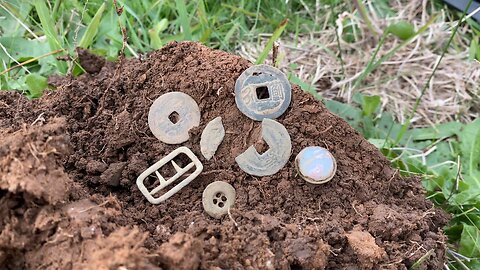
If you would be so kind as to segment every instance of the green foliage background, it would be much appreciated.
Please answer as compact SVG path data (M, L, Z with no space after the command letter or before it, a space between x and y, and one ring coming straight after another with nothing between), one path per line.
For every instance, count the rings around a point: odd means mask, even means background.
M87 48L109 60L116 60L123 49L127 57L137 57L142 54L161 47L170 41L192 40L201 42L210 47L233 51L245 43L257 43L264 32L272 34L270 40L256 62L263 63L269 54L275 40L283 35L296 40L303 34L318 31L325 21L329 27L335 27L334 18L323 18L324 13L339 14L346 10L361 16L368 11L362 1L311 0L293 1L261 0L257 1L239 0L216 1L212 0L187 1L183 0L145 0L133 1L117 0L117 6L124 11L120 16L112 1L94 0L32 0L0 0L0 55L1 65L0 88L5 90L16 89L31 98L39 97L48 86L47 77L53 74L67 74L80 75L83 71L75 59L75 47ZM456 122L436 125L430 128L410 128L395 122L392 114L380 111L381 99L377 96L364 96L356 93L353 104L345 104L330 100L322 100L330 110L345 119L392 161L392 165L405 175L416 175L421 177L429 198L438 206L451 213L453 217L444 231L449 237L449 269L480 269L480 119L468 124ZM416 32L408 22L401 22L387 28L383 35L394 34L406 44L416 35L422 34L422 28ZM480 59L479 25L470 19L466 22L475 34L471 36L470 59ZM379 0L374 2L374 8L385 17L394 15L396 11L391 8L387 0ZM289 79L318 98L322 99L312 86L300 80L294 73L289 73ZM372 52L372 60L355 84L358 84L386 58L375 60L376 52ZM356 42L355 26L350 26L347 21L341 38L348 42ZM453 20L458 20L462 13L448 10ZM128 37L128 44L123 48L122 26ZM444 8L440 2L435 2L438 9ZM378 49L384 44L380 38ZM340 53L338 62L343 64ZM390 56L396 53L395 49L390 52ZM70 61L58 60L67 57ZM428 30L429 23L423 29Z

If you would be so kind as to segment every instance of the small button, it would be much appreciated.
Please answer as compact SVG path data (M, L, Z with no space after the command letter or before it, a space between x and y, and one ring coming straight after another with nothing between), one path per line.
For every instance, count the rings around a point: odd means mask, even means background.
M179 92L169 92L161 96L154 101L150 108L148 116L148 124L153 134L161 141L168 144L179 144L189 140L189 130L194 127L199 126L200 120L200 111L198 106L194 99L185 93Z
M322 184L327 182L331 180L335 174L337 167L335 159L331 153L327 149L317 146L311 146L307 147L300 151L295 160L296 169L301 177L308 182L314 184Z
M252 119L257 121L261 121L265 118L274 119L278 117L284 113L288 107L291 101L291 86L285 74L276 68L266 65L255 65L245 70L236 81L235 88L235 99L238 109L247 116Z
M204 209L211 217L219 219L224 215L228 213L228 211L234 204L236 196L235 190L233 186L225 182L221 181L217 181L208 185L205 189L202 196L202 201Z

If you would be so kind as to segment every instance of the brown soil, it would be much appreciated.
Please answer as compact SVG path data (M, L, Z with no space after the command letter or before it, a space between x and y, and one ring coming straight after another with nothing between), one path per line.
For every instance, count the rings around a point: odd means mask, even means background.
M58 90L32 102L13 92L0 93L0 233L0 267L9 269L312 269L406 269L432 249L434 254L419 269L441 269L445 260L445 238L441 231L447 216L425 199L419 179L400 177L378 150L341 119L327 111L322 104L294 85L292 103L288 111L278 119L291 134L293 151L290 161L279 173L268 177L252 177L240 170L233 159L253 144L262 147L259 122L252 121L236 109L233 92L236 78L251 64L240 57L207 48L196 43L171 43L141 59L124 60L119 64L109 63L84 55L86 70L92 73L75 78L51 78ZM150 105L159 96L170 91L182 91L193 97L199 105L202 115L200 127L191 130L190 140L182 144L192 149L205 165L200 176L173 197L158 205L151 205L136 188L135 180L141 172L177 147L161 143L151 133L147 125L147 116ZM293 160L300 149L312 145L327 147L337 159L338 167L336 176L327 184L316 186L307 183L296 175ZM201 200L203 190L210 183L219 179L235 186L237 196L235 208L221 220L212 219L203 211ZM217 116L222 117L226 135L214 158L208 161L201 157L199 143L201 133L206 124Z

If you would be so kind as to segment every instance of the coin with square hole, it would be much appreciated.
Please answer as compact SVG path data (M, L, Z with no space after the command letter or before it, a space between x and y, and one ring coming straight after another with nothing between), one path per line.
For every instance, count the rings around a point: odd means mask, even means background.
M228 211L234 204L236 196L235 190L233 186L225 182L221 181L217 181L208 185L205 189L202 196L202 202L204 209L209 216L219 219L224 215L228 213Z
M255 65L245 70L238 78L235 85L235 98L236 104L240 111L253 120L260 121L265 118L274 119L278 117L284 113L288 107L291 101L291 86L285 74L276 68L268 65Z
M199 126L200 122L200 111L198 106L194 99L185 93L179 92L170 92L161 96L154 101L150 108L148 116L148 124L154 136L164 143L171 144L179 144L189 140L189 130L194 127Z
M264 176L273 175L283 168L288 161L290 157L292 145L290 136L286 128L280 123L274 120L268 119L264 119L262 122L262 137L269 147L267 151L261 154L257 152L257 151L253 145L241 154L236 157L235 160L241 169L248 174L256 176Z

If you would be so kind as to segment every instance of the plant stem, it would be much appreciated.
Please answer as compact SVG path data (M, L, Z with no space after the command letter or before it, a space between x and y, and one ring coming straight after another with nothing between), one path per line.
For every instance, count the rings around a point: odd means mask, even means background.
M460 25L463 21L464 17L465 17L468 10L473 1L474 0L470 0L461 17L459 21L456 25L448 41L443 50L430 75L422 89L420 95L417 99L409 116L406 121L403 125L396 139L395 144L397 144L402 138L405 133L409 127L413 118L426 91L430 84L433 77L450 45L453 40Z

